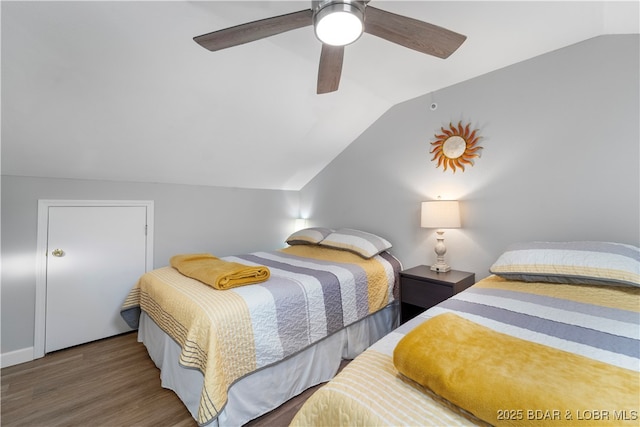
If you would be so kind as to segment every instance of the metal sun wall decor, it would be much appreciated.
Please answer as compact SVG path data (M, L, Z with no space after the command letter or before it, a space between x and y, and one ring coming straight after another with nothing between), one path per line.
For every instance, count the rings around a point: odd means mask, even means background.
M431 142L432 148L430 153L434 154L432 161L437 161L436 167L444 166L443 172L450 168L455 173L457 169L465 170L465 165L474 165L473 159L480 156L480 151L483 147L476 145L481 137L478 134L478 128L470 132L470 122L463 126L461 120L457 126L450 123L449 128L441 127L442 134L435 134L435 141Z

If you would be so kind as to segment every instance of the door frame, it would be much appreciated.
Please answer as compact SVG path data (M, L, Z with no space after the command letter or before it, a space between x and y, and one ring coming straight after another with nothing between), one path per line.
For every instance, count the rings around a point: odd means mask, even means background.
M36 271L35 314L33 360L45 356L46 320L47 265L48 237L48 216L50 207L146 207L146 221L147 225L145 271L153 270L154 201L150 200L60 200L40 199L38 204Z

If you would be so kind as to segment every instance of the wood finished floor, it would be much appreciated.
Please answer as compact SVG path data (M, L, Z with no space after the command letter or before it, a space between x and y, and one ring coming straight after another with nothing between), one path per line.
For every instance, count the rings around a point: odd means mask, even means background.
M159 371L149 357L143 344L137 342L137 334L133 332L48 354L43 358L1 370L1 413L0 423L3 427L16 426L103 426L107 427L134 426L168 426L191 427L198 425L173 391L161 388ZM273 411L247 424L252 427L273 426L287 426L302 404L320 386L317 386L292 399Z

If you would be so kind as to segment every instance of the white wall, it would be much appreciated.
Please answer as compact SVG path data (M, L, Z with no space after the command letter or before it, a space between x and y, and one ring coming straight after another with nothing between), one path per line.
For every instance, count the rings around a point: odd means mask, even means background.
M462 200L463 228L445 232L448 262L455 269L475 272L477 280L488 275L488 268L508 244L518 241L539 240L611 240L639 245L640 236L639 35L599 37L547 54L395 106L366 131L301 191L301 208L312 224L339 227L345 226L359 228L380 234L394 244L393 251L407 268L420 264L434 264L435 230L421 229L419 222L420 202L440 197ZM482 157L467 171L453 173L436 168L429 152L434 135L441 127L460 120L469 121L481 132ZM439 104L435 112L429 108L432 102Z
M298 217L298 192L287 191L255 190L198 186L134 183L2 176L2 241L1 328L2 340L1 353L5 355L15 352L29 353L34 344L35 267L37 226L37 199L117 200L154 200L155 225L154 230L154 267L168 266L169 258L177 253L208 252L220 256L285 247L284 241L294 226L294 219Z

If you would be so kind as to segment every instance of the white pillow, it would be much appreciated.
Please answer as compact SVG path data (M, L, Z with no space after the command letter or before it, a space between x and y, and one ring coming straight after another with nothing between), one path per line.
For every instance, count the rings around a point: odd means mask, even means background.
M586 241L582 242L539 242L521 243L510 246L490 268L490 272L504 278L531 282L535 281L561 283L608 285L627 285L640 287L640 248L634 246L617 243Z
M353 252L361 256L366 259L370 258L392 247L391 243L383 238L373 234L353 229L343 228L332 233L326 237L319 244L322 246L345 250Z
M290 245L314 245L319 243L327 236L334 231L333 229L321 227L312 227L296 231L292 234L286 239L286 243Z

